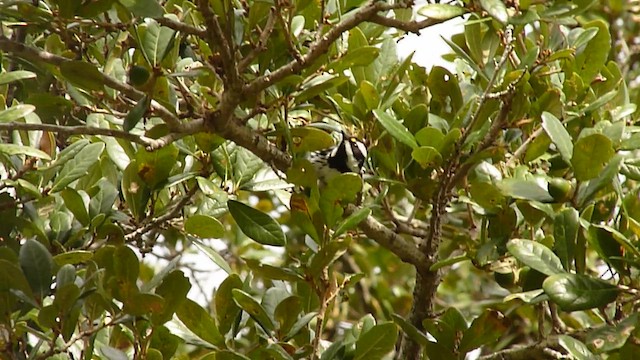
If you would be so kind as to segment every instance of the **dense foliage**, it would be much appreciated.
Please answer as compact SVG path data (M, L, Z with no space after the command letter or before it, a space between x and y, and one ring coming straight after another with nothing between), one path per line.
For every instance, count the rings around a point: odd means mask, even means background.
M484 359L630 358L640 350L637 308L640 300L640 214L637 109L640 22L632 1L467 1L414 5L413 1L337 0L43 0L0 2L0 138L0 354L6 359L392 359L462 359L472 351ZM361 137L370 149L365 180L350 172L319 186L306 153L334 146L329 127ZM465 32L446 36L454 72L441 67L426 69L396 55L396 42L402 35L462 16ZM198 269L185 254L204 253L225 276L219 287L201 289L201 298L188 298Z

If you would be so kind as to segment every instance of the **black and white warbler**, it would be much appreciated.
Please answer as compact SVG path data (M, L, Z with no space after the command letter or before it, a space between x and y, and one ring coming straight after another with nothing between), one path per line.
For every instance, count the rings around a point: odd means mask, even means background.
M367 149L364 143L357 139L356 137L350 136L342 132L339 140L336 146L325 150L313 152L308 155L309 160L316 170L316 174L321 183L327 184L330 179L343 173L352 172L361 175L364 173L364 164L367 157Z

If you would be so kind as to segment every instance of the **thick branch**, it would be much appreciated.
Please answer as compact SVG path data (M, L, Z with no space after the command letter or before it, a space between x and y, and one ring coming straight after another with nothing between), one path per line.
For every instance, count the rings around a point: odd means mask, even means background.
M205 115L205 122L208 130L234 142L238 145L243 147L249 150L264 161L274 166L282 171L286 171L291 165L291 156L276 147L266 138L258 132L243 125L238 119L233 116L224 116L222 108L221 111L211 112Z
M416 246L406 241L404 238L388 228L371 216L360 223L359 228L370 238L396 255L405 262L414 265L419 271L428 271L432 263ZM356 205L349 205L346 210L347 215L357 211Z
M0 50L10 53L16 56L34 61L41 61L52 65L59 66L71 60L48 52L13 41L0 35ZM102 82L107 86L119 91L123 93L134 100L140 100L144 95L144 93L127 84L121 82L112 77L100 72ZM177 116L156 101L151 101L151 109L161 118L166 122L170 129L179 132L181 126L180 121Z

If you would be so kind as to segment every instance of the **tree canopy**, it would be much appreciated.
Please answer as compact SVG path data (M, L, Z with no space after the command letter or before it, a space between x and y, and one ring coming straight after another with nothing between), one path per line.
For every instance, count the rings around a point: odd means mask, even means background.
M639 352L640 198L636 184L640 179L638 111L638 37L640 21L633 1L529 1L471 0L414 4L413 0L95 0L1 1L0 7L0 354L6 359L463 359L472 352L482 359L628 359ZM330 128L362 139L369 149L365 176L347 172L321 186L306 154L335 146ZM396 42L403 36L461 16L465 21L463 33L442 36L452 50L446 57L454 66L425 68L397 55ZM186 260L188 252L205 254L225 278L217 289L202 288L194 276L200 269ZM205 302L186 295L198 286Z

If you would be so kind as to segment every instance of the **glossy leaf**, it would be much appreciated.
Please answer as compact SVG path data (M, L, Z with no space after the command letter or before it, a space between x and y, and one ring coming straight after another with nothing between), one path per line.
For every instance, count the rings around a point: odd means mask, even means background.
M2 143L0 146L0 153L7 155L22 155L49 160L50 160L50 156L46 153L40 150L36 149L32 147L13 144L8 144Z
M240 312L240 308L233 299L232 291L235 289L241 289L243 284L241 278L236 274L231 274L220 285L215 293L215 304L217 323L221 334L226 334L231 329L233 322Z
M594 134L579 139L575 145L571 162L574 168L576 177L579 181L589 180L595 178L600 174L614 154L614 151L611 140L606 136L599 134Z
M356 350L354 356L354 360L361 360L368 359L372 360L381 359L393 349L395 344L398 332L395 323L382 323L375 326L362 334L361 335L356 342Z
M501 23L506 24L509 19L509 15L506 6L502 0L480 0L480 4L490 15Z
M69 82L83 89L97 91L104 90L104 82L105 84L104 76L95 65L84 61L75 60L73 61L65 61L60 66L60 72Z
M224 227L220 221L213 217L206 215L198 214L190 217L186 220L184 225L185 231L201 238L221 238L224 234Z
M264 245L281 246L285 246L286 239L281 227L275 220L268 215L258 210L237 201L229 200L228 203L229 210L234 219L238 224L243 233L252 239Z
M132 160L123 172L122 175L121 190L125 200L129 207L134 218L140 220L145 216L145 212L151 195L151 191L147 185L138 174L138 165L136 160Z
M36 108L32 105L24 104L18 104L7 109L0 111L0 123L5 123L15 121L25 117L35 111Z
M53 259L48 249L41 243L33 239L29 239L21 246L19 254L20 265L29 284L35 296L41 299L50 292L54 264Z
M534 241L522 239L513 239L508 242L507 247L510 253L520 261L526 265L547 275L561 274L566 272L562 265L561 260L549 248L544 245Z
M558 150L562 157L566 162L570 162L573 152L573 145L571 137L562 123L552 114L548 112L543 112L542 117L542 125L547 134Z
M498 185L504 195L519 199L531 200L543 202L551 202L553 199L546 189L543 188L535 182L532 181L515 179L510 178L501 181Z
M213 345L220 346L224 345L224 338L219 332L214 320L210 316L205 309L192 300L186 299L179 307L176 312L178 317L191 331L202 339Z
M543 283L543 289L553 302L559 305L564 311L572 311L585 310L598 307L603 307L612 302L617 298L619 291L617 287L602 280L579 274L569 274L565 273L549 276Z
M36 74L34 72L23 70L15 70L17 71L12 71L0 74L0 85L2 85L17 81L36 78ZM2 117L0 112L0 122L3 122Z
M176 164L176 160L179 152L178 148L173 143L160 149L150 152L143 148L139 149L136 155L136 160L138 168L138 176L152 189L156 189L169 178L171 171Z
M334 237L338 237L346 232L355 228L363 221L369 216L371 215L371 208L361 208L349 216L340 223L336 228L333 235Z
M558 213L554 220L554 239L555 237L554 247L555 251L560 259L564 269L571 270L575 256L575 251L579 228L579 214L574 208L567 208Z
M373 112L380 123L389 133L392 136L397 140L414 149L418 147L416 140L413 136L407 129L398 119L384 111L380 110L374 110Z
M466 13L466 9L462 7L448 4L428 4L419 8L418 11L419 14L427 17L433 19L444 20L448 20Z
M104 143L99 142L97 143L89 144L84 147L71 159L66 163L58 175L50 191L55 192L62 190L68 185L86 175L91 167L95 165L102 153L105 147Z
M233 272L226 261L216 250L205 244L200 240L195 238L190 238L194 245L199 249L217 265L228 274L232 274Z
M175 37L175 30L160 25L154 21L148 21L147 24L146 31L143 32L142 41L140 45L142 51L150 66L155 67L159 65L165 57L173 44Z
M258 302L245 292L241 290L237 289L233 289L232 292L233 299L237 306L239 307L253 318L264 330L268 332L274 330L274 325L272 319L268 315L266 311L259 302Z

